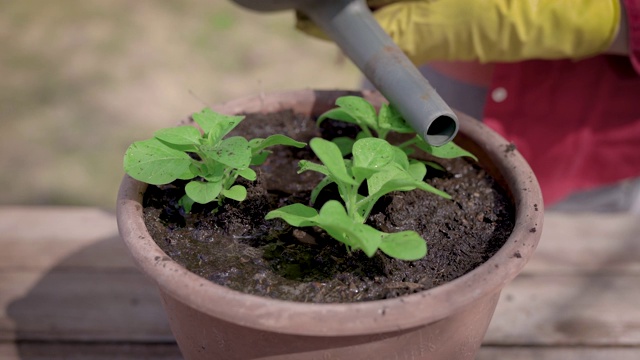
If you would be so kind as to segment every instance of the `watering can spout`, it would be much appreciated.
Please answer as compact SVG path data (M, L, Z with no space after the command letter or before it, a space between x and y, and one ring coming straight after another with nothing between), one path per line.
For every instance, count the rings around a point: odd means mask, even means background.
M410 126L430 145L439 146L446 144L454 138L458 130L458 120L455 114L436 92L408 58L397 46L376 21L364 0L232 0L240 5L257 11L272 11L290 9L299 10L310 18L330 37L364 74L367 78L398 110Z

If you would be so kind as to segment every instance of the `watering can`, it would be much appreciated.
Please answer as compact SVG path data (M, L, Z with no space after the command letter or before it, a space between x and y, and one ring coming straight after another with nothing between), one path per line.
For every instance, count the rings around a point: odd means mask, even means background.
M413 64L375 20L365 0L232 0L238 4L247 8L259 11L272 11L294 9L304 13L330 37L362 72L367 78L396 108L411 127L430 145L439 146L446 144L454 138L458 130L458 119L454 113Z

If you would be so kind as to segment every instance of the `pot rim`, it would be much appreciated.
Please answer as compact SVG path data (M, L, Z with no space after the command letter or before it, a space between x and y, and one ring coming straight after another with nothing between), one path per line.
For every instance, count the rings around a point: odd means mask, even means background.
M247 294L218 285L190 272L167 256L155 243L149 234L143 221L141 200L147 185L125 175L120 187L117 204L117 220L120 233L137 264L145 274L151 277L164 292L202 312L229 322L257 329L297 335L324 336L362 335L408 329L442 319L477 300L498 292L519 273L531 256L539 240L543 223L543 205L541 191L532 170L518 151L513 149L511 144L480 122L456 111L460 122L460 134L474 142L504 177L504 181L513 198L516 214L513 232L499 251L484 263L466 274L440 286L414 294L392 299L350 303L315 304L280 300ZM348 94L361 94L367 98L380 101L381 96L373 92L359 92L336 90L296 90L243 98L213 107L217 111L230 114L241 112L268 112L292 106L296 111L310 111L321 108L331 108L336 97Z

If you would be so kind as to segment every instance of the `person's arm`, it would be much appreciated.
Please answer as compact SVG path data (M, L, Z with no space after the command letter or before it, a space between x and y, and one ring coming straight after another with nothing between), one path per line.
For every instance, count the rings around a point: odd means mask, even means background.
M608 49L620 31L620 0L575 0L569 1L547 0L489 0L485 1L467 0L422 0L418 1L402 1L385 6L375 12L375 16L383 27L416 64L434 60L453 60L489 62L512 62L530 59L579 59L602 53Z
M369 5L373 8L376 19L414 63L419 64L435 60L450 61L513 62L531 59L580 59L607 52L625 54L626 27L621 24L621 0L463 0L415 0L411 1L385 0L368 0ZM296 24L304 31L317 34L317 30L302 18Z

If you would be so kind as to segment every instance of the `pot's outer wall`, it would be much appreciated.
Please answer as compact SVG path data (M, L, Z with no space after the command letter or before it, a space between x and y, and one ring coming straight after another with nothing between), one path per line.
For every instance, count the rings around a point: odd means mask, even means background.
M251 359L296 360L340 359L351 360L422 359L473 360L479 348L499 298L499 292L494 293L467 306L443 320L425 326L391 332L354 336L339 336L333 337L284 334L245 327L203 314L184 304L167 294L161 291L164 306L168 313L171 327L185 359Z
M149 235L142 219L142 198L146 185L125 176L118 195L117 214L119 230L139 267L159 285L172 328L182 352L187 359L211 358L230 359L388 359L473 359L482 341L502 288L518 274L531 256L540 238L543 220L543 202L538 184L530 168L522 157L508 142L479 122L459 112L460 130L456 142L479 157L481 163L509 192L516 207L516 222L512 234L501 249L485 263L461 277L438 287L412 295L394 299L347 304L308 304L269 299L242 293L214 284L188 271L164 254ZM228 113L271 112L286 109L317 115L333 107L337 96L361 94L378 105L383 100L379 94L370 92L320 91L304 90L242 99L213 107L217 112ZM359 345L365 350L360 354Z

